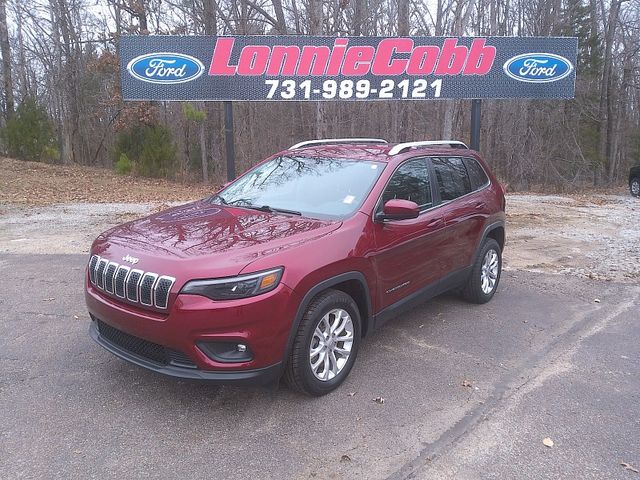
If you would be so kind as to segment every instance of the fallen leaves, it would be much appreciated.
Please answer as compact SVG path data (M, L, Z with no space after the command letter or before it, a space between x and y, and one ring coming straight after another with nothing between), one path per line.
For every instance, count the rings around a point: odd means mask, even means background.
M466 379L464 379L461 384L464 387L471 387L473 386L470 380Z
M547 437L543 439L543 443L546 447L551 448L554 446L554 443L552 439L548 437Z
M182 201L207 197L217 189L212 185L208 186L201 184L185 184L164 180L119 175L107 169L74 165L55 165L4 158L0 158L0 205L9 204L46 205L62 203L147 202L155 202L159 200L166 202Z
M357 392L350 392L346 395L349 397L352 397L356 395Z
M340 461L342 463L349 462L353 461L352 460L349 455L344 454L344 455L341 456Z
M379 404L383 404L385 403L385 399L382 397L380 396L373 399L374 402Z
M597 298L595 298L594 301L594 303L601 303L601 300Z

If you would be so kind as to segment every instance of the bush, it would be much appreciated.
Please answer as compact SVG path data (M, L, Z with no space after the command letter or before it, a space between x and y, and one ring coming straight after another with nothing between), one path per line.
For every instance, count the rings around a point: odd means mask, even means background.
M59 152L55 145L53 125L45 109L34 100L29 98L21 103L12 119L10 119L0 133L3 142L8 155L20 159L42 161L55 161L59 159Z
M115 145L116 171L121 174L120 169L132 171L140 175L155 177L168 177L172 175L175 169L176 161L176 150L170 130L162 125L145 126L139 125L119 134Z
M134 164L125 153L122 153L119 158L115 165L116 174L117 173L121 175L125 175L130 174L133 170Z

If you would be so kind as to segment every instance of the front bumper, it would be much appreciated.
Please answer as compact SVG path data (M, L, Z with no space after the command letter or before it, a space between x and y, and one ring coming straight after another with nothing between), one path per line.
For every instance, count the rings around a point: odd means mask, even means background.
M168 364L164 365L150 361L123 348L101 335L97 327L96 321L92 321L89 330L90 337L105 349L122 359L136 365L168 376L191 380L206 381L211 383L232 384L269 385L278 381L282 372L282 362L265 368L237 371L210 371Z
M216 302L196 295L177 295L165 314L141 308L104 295L87 281L85 293L88 310L93 320L90 330L91 337L104 348L121 358L144 368L175 377L225 383L265 384L274 381L281 373L287 342L299 301L296 294L283 283L270 293L248 299ZM198 342L234 342L248 345L253 358L242 362L216 361L198 347ZM135 342L142 342L144 348L160 350L160 357L138 349ZM129 338L124 342L112 335L123 335ZM165 348L168 356L163 357Z

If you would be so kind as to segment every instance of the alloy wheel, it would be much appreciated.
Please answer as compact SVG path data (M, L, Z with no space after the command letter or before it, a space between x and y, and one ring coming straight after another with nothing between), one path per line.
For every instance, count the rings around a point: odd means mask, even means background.
M486 252L483 260L481 272L481 288L484 294L487 295L491 294L494 289L495 288L499 271L499 258L498 254L495 250L491 249Z
M322 317L315 329L311 341L309 352L309 362L314 376L321 381L328 381L339 375L346 365L352 350L354 338L354 328L352 319L347 311L338 308L331 310Z

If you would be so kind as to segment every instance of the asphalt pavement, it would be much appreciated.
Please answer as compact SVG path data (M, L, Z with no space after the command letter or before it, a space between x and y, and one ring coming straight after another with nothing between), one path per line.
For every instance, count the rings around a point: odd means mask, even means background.
M18 255L0 254L0 478L63 478L67 479L106 478L337 478L397 479L554 478L603 478L640 479L640 427L640 287L633 285L519 271L505 271L498 293L488 305L470 305L453 295L443 295L401 316L365 340L350 376L340 389L323 398L306 398L281 387L269 390L190 383L164 377L127 364L94 344L87 335L89 322L82 291L85 255ZM554 441L551 448L542 443L546 437Z

